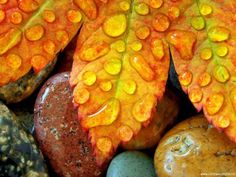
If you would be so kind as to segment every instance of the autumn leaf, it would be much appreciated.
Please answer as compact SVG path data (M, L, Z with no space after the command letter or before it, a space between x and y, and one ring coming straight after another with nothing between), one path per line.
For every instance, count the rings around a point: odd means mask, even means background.
M65 47L72 38L77 32L81 25L83 13L79 9L79 1L75 1L75 3L69 0L60 0L56 1L52 0L0 0L0 79L0 86L2 86L17 80L29 72L32 67L36 73L40 72L44 67L54 59L56 54Z
M134 0L135 1L127 0L123 1L119 0L111 0L100 6L96 20L86 20L82 28L78 39L71 76L71 85L74 86L74 101L78 108L78 113L80 121L84 129L88 131L93 145L98 163L102 164L105 160L109 159L116 149L119 144L128 141L139 132L142 127L147 125L151 120L158 100L160 100L164 92L169 66L169 50L162 32L169 27L168 23L159 24L156 20L156 8L161 5L152 1L148 1Z
M171 28L168 33L166 38L170 45L174 62L182 88L187 92L190 99L199 112L203 108L205 114L208 120L218 129L225 132L232 141L236 142L236 117L235 113L236 105L236 87L235 80L236 72L235 68L236 64L236 33L234 29L236 26L236 18L235 14L236 10L236 1L232 0L213 0L188 0L176 2L176 6L181 7L181 14L179 18Z

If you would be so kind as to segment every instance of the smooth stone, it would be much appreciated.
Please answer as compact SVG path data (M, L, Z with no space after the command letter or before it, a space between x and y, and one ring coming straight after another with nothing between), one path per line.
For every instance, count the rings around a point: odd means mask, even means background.
M111 162L108 169L106 177L156 177L155 171L154 168L153 161L150 157L145 154L141 152L135 151L126 151L116 156Z
M36 136L43 154L46 156L52 168L59 176L68 177L100 177L103 173L103 168L97 166L93 151L87 135L83 130L79 123L77 116L77 112L74 108L72 101L72 91L69 82L69 72L56 74L47 81L41 89L36 100L34 112L34 119Z
M164 133L172 126L176 119L179 112L179 104L180 100L178 96L177 96L169 89L167 89L164 95L164 96L157 106L157 110L156 111L153 119L151 123L146 127L141 129L139 133L127 143L122 144L123 149L135 150L139 150L144 149L151 148L157 145Z
M216 130L212 125L209 125L206 119L203 115L198 115L180 123L166 134L161 141L156 151L154 160L155 164L156 171L159 177L164 177L168 176L170 177L191 176L195 177L196 176L236 176L235 165L236 167L236 144L230 141L223 132L221 133Z

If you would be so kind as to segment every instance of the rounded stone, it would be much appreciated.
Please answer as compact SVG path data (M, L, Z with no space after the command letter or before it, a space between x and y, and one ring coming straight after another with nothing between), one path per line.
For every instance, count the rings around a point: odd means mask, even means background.
M141 152L135 151L126 151L116 156L112 161L109 166L106 177L152 177L156 177L156 176L153 164L153 160L145 154Z
M60 176L95 177L102 176L103 169L97 166L95 158L93 154L92 146L89 141L86 134L83 130L77 118L77 112L74 108L72 101L72 91L69 82L69 72L58 74L50 78L44 85L41 89L38 95L35 105L35 112L34 119L36 135L38 141L43 153L47 158L54 171Z
M235 152L236 145L227 138L226 138L224 134L217 131L213 126L209 125L206 119L203 115L198 115L180 123L175 127L168 132L163 138L158 146L156 151L154 160L156 171L159 177L174 176L178 177L181 176L189 176L193 177L198 176L202 176L205 174L226 174L234 174L235 172L234 167L236 163Z

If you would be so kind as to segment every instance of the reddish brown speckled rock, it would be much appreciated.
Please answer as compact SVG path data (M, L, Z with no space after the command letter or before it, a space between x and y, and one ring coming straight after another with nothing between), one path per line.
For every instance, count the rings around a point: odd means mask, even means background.
M69 73L62 73L54 76L48 80L42 88L40 92L36 101L35 108L35 113L34 120L35 124L36 136L39 142L41 148L44 154L49 160L52 167L59 176L74 177L96 177L102 175L102 170L96 164L96 162L92 154L92 149L91 145L87 139L87 135L83 132L77 120L77 114L73 107L72 100L72 93L68 81L69 77Z

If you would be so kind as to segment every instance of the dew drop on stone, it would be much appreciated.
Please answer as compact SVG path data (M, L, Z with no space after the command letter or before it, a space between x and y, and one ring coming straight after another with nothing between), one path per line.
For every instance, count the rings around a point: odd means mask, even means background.
M25 31L25 35L28 40L31 41L35 41L39 40L43 37L44 33L44 28L40 25L36 25L34 26L29 28Z
M111 90L112 88L112 82L110 81L101 81L99 85L100 89L105 92L107 92Z
M82 76L83 83L88 86L92 86L96 81L97 78L95 73L91 71L87 71L83 73Z
M204 105L205 108L207 113L210 115L214 115L219 112L219 111L223 105L224 101L224 96L220 93L214 93L216 94L211 94L206 100L205 104Z
M188 86L192 81L193 76L191 72L189 71L185 71L181 73L180 73L178 77L179 79L179 83L180 81L181 85L186 86Z
M23 18L21 13L19 12L13 12L10 16L10 21L14 24L20 24L21 23Z
M9 66L14 70L15 70L19 69L22 64L22 59L19 55L15 54L9 54L6 58L8 66Z
M125 1L121 1L119 4L120 8L124 11L128 11L130 8L130 3L124 0Z
M82 119L82 120L81 124L86 128L91 128L99 126L103 126L110 125L118 118L120 111L120 102L119 100L115 98L112 98L105 103L93 114L87 116L86 118Z
M225 66L221 65L218 65L214 68L213 75L218 82L224 83L229 80L230 76L230 74L228 70Z
M191 24L194 29L197 30L201 30L205 28L205 19L204 21L203 17L193 17L191 20Z
M108 59L104 64L104 68L107 73L111 75L116 75L120 73L122 67L121 62L121 60L116 58L110 58L112 59Z
M189 31L176 30L169 33L168 33L167 37L167 41L171 44L172 44L174 48L178 51L182 59L187 60L189 60L193 58L193 52L194 46L196 42L196 36L193 32Z
M142 15L147 15L149 12L149 7L146 3L140 2L142 3L135 4L134 8L137 14Z
M169 18L165 15L160 13L159 13L157 14L156 14L153 20L152 24L155 30L159 32L163 32L167 30L169 28L170 24Z
M112 151L113 146L112 144L112 140L111 142L110 138L102 137L104 138L99 138L96 143L96 147L103 153L106 154Z
M143 40L147 38L150 34L150 30L147 26L143 26L141 27L136 31L136 35L138 38Z
M198 79L198 82L199 86L204 87L210 84L211 80L211 75L209 73L205 72L206 73L201 74Z
M123 125L119 127L118 130L119 137L121 141L126 142L130 141L132 138L134 134L132 129L128 126L127 125Z
M193 88L192 90L191 88L188 94L189 94L189 97L192 103L197 103L201 101L203 96L203 94L200 88Z
M138 54L131 56L130 59L130 63L131 65L145 81L152 81L154 79L155 75L154 73L147 62L146 61L142 55Z
M152 52L155 57L155 59L159 60L160 61L164 56L165 55L164 50L164 46L162 40L158 39L154 39L151 43L151 48Z
M74 91L74 101L78 104L82 104L86 103L89 99L90 98L90 94L88 90L86 88L80 87L77 86Z
M118 14L107 18L104 23L103 26L103 31L109 36L113 37L117 37L121 35L126 31L127 25L127 20L125 15L123 14Z
M47 22L49 23L53 23L56 19L56 16L54 12L50 10L44 10L44 12L42 14L43 19Z
M208 34L209 39L214 42L221 42L229 39L230 33L230 32L227 28L218 26L214 27L213 27L209 29Z
M4 11L2 10L0 10L0 24L3 20L4 22L5 16L6 16Z
M155 103L156 99L154 95L148 94L145 95L139 100L135 103L132 109L132 114L136 121L137 120L139 122L144 122L150 119L150 118L152 114L152 110L155 105Z
M149 0L149 5L153 8L157 9L161 7L163 4L163 0Z
M53 41L49 40L46 40L43 44L43 46L44 52L45 50L48 54L53 55L55 54L56 47Z
M210 14L214 11L213 10L211 6L207 4L204 4L200 6L200 13L205 16Z
M82 18L82 13L81 15L80 11L76 10L69 10L67 13L67 18L70 22L75 23L79 23L80 22Z
M205 48L201 50L200 54L200 58L204 60L208 60L212 58L212 50L209 48Z
M137 88L137 85L135 81L133 80L127 80L123 82L123 88L122 86L123 89L126 93L131 95L134 94Z
M216 49L216 54L220 57L225 57L228 53L228 47L224 45L219 45Z

